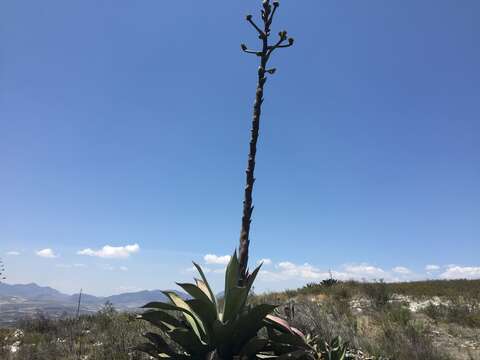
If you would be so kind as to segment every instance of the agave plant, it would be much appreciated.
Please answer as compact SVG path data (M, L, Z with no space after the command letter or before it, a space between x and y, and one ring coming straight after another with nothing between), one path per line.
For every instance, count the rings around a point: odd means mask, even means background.
M151 309L139 316L159 329L160 333L151 332L144 335L150 341L139 346L136 349L145 352L154 358L191 359L254 359L268 345L268 339L259 337L258 332L264 325L264 318L274 310L275 306L264 304L253 306L247 305L247 298L261 266L257 267L248 277L244 285L238 286L241 268L235 251L226 269L223 307L218 305L216 298L200 266L194 263L201 279L195 279L195 283L177 283L191 298L185 300L176 293L169 291L163 292L171 302L153 302L146 304L144 308Z
M343 342L341 337L336 337L330 342L320 342L317 336L312 337L310 334L305 335L299 330L293 327L286 321L276 316L271 315L267 315L265 322L267 327L269 340L269 345L274 354L279 358L284 359L317 360L347 360L347 343Z
M305 335L299 330L292 326L285 320L279 317L270 314L266 316L265 323L267 329L269 341L269 350L273 352L279 359L284 359L316 360L320 359L319 355L314 345L315 339L312 339L310 335Z
M326 342L324 343L322 351L326 360L342 360L347 359L347 343L343 342L341 337L335 337L330 343Z

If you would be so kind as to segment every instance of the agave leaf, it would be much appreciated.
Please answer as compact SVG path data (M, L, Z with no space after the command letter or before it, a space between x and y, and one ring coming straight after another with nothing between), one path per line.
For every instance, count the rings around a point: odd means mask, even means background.
M270 344L271 350L272 350L274 354L280 355L290 353L298 349L296 348L291 345L278 343L273 342Z
M242 344L243 342L256 335L259 330L264 326L264 320L266 316L274 310L277 306L266 304L261 304L254 307L247 312L241 315L236 323L235 329L236 329L235 335L234 335L238 342Z
M173 304L183 310L183 314L186 320L192 329L198 337L199 341L206 335L206 331L203 325L201 320L198 315L194 313L193 309L179 296L174 292L164 291L163 293L171 300Z
M196 278L195 277L195 282L198 287L201 290L207 295L210 300L210 301L214 302L214 299L211 298L211 294L210 293L207 285L203 280Z
M195 299L199 301L204 304L200 309L202 310L202 313L208 313L207 319L210 320L211 316L213 316L215 320L218 315L216 306L204 292L197 286L193 284L183 283L176 283L190 295ZM194 310L198 315L202 315L197 312ZM210 322L214 320L208 321Z
M169 346L163 338L163 337L158 334L152 332L148 332L143 335L143 336L147 338L149 340L156 346L158 347L163 346L169 347Z
M166 352L169 350L156 347L153 344L149 343L145 343L132 348L135 350L144 352L148 354L153 358L158 359L167 359L184 360L188 360L192 358L188 355L184 354L173 353L175 352L170 353Z
M194 313L198 315L202 321L203 325L206 329L211 329L213 323L218 317L217 311L200 300L196 299L192 299L186 301L186 302L194 312Z
M175 283L179 286L193 298L196 299L200 300L206 303L207 304L213 304L208 295L197 286L197 285L189 283Z
M275 316L270 314L266 316L266 323L276 329L283 332L293 333L293 331L291 328L290 324L285 320L277 316Z
M138 345L133 348L134 350L143 352L148 354L152 357L156 359L160 359L161 357L159 352L156 346L150 343L143 343Z
M263 353L256 354L257 358L262 359L275 359L278 357L275 355Z
M292 327L290 327L293 333L305 340L305 336L300 330L296 328L291 326Z
M216 298L206 278L202 269L199 265L194 262L193 263L194 267L195 266L201 277L203 282L203 285L207 288L209 295L210 298L215 305L216 307L217 305Z
M260 264L252 273L248 275L247 280L247 285L249 292L251 288L262 266L262 264Z
M228 264L226 269L225 278L225 286L224 290L225 292L224 297L226 302L230 294L231 290L238 286L239 279L240 273L240 267L237 256L236 249Z
M174 317L167 313L163 311L157 311L153 310L149 311L143 313L143 314L139 315L139 318L147 321L158 327L162 328L162 330L171 330L178 327L182 327L181 322Z
M274 335L270 336L272 340L278 343L286 344L294 346L300 348L309 348L309 347L305 342L303 338L293 334L288 333L284 333L276 334L274 330L273 333Z
M245 304L246 300L248 296L248 289L245 287L240 287L236 286L229 289L231 290L225 295L224 302L224 309L222 321L224 322L233 321L239 313L242 308Z
M156 348L159 353L164 353L170 356L177 353L173 350L167 343L163 338L163 337L158 334L151 332L147 332L147 333L143 335L152 342Z
M304 350L296 350L289 353L284 354L277 357L278 360L298 359L307 360L311 359L313 360L315 359L313 355L313 354Z
M242 359L245 355L245 357L249 358L255 355L264 349L265 347L268 343L268 339L265 339L257 337L253 337L245 344L240 352L240 356Z
M205 354L210 351L211 351L211 347L206 344L200 340L196 334L190 329L184 329L179 328L170 331L167 333L170 338L178 344L184 349L194 358L201 358Z
M233 339L233 334L234 328L233 323L229 322L225 323L219 320L215 320L212 327L213 332L214 336L213 335L213 340L216 346L227 343Z
M156 308L161 310L165 310L178 311L182 313L189 324L194 329L196 334L201 338L200 333L198 327L200 326L197 324L198 318L191 310L188 306L182 307L175 305L167 303L161 302L151 302L143 306L143 308ZM180 297L174 293L170 294L174 294L174 298L177 299L177 298L184 302ZM170 299L168 292L164 292Z
M187 310L172 304L163 302L150 302L140 308L157 309L174 311L178 311L183 312Z

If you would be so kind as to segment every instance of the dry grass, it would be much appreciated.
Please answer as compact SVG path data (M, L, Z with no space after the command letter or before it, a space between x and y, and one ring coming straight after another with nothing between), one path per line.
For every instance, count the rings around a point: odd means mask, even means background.
M110 308L94 316L83 316L78 319L51 320L41 316L35 319L21 322L16 330L4 330L1 335L0 352L0 359L5 360L76 360L82 359L95 360L143 360L149 358L142 354L131 349L141 341L141 335L145 330L145 324L135 319L134 315L117 313ZM12 352L12 345L18 351Z
M250 297L250 302L278 304L280 313L285 313L285 308L294 305L296 315L291 314L290 321L303 331L317 336L320 342L331 341L339 335L354 349L360 349L377 359L406 360L432 360L469 359L455 356L457 349L449 349L449 356L443 349L444 344L431 336L436 330L452 324L471 333L480 329L480 313L478 291L479 281L435 281L427 282L394 284L376 283L345 282L330 286L312 284L301 289L291 291L255 295ZM19 323L18 328L22 331L22 336L14 336L14 330L0 329L0 360L76 360L80 359L99 360L142 360L148 357L131 349L142 341L142 335L148 325L135 319L135 315L115 312L111 307L107 307L95 316L83 316L78 319L50 320L41 316L36 319ZM440 304L427 306L421 313L412 313L407 305L392 300L394 293L415 297L427 298L435 296L450 296ZM12 345L19 345L16 352L11 352ZM457 291L456 296L451 295Z

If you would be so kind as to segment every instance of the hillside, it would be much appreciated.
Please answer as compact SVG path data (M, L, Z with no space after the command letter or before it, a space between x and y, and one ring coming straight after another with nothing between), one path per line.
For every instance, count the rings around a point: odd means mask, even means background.
M387 283L344 282L327 286L313 283L299 289L282 292L252 295L249 303L269 303L278 305L278 315L288 320L305 333L315 334L327 342L339 335L350 346L347 359L356 360L472 360L480 359L480 280L450 280L446 281L427 281L404 283ZM52 359L71 359L72 349L76 349L75 356L96 360L113 359L149 359L140 353L132 353L131 347L140 342L144 332L152 330L146 323L135 319L135 315L129 312L118 312L110 307L104 307L101 311L89 316L81 316L79 320L65 319L51 319L40 316L27 321L21 321L14 327L0 329L0 358L9 360ZM93 299L103 300L110 299L113 303L136 306L137 302L155 299L158 294L152 290ZM55 298L60 294L52 289L38 289L36 285L28 284L33 287L31 292L25 292L25 287L9 287L9 294L14 294L13 289L22 289L24 296L45 296L50 293Z
M50 287L46 287L40 286L34 283L26 284L8 284L0 283L0 325L5 325L12 324L21 319L26 318L31 318L38 314L43 314L52 318L56 318L73 315L77 309L79 294L68 295ZM110 302L117 310L130 310L138 308L151 301L164 301L165 297L161 290L144 290L144 291L125 293L104 297L99 297L87 294L82 294L81 311L82 314L89 314L97 312L105 303ZM181 296L186 297L186 294L178 292Z

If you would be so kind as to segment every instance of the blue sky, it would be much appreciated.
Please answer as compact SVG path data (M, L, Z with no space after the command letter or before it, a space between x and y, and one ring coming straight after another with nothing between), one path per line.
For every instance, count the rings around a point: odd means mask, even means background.
M83 289L98 295L145 288L172 288L174 281L191 279L190 260L202 262L219 289L225 255L232 253L238 241L251 110L255 87L256 58L240 53L240 42L254 46L258 40L243 18L246 13L256 13L260 1L81 1L44 0L40 1L3 1L0 9L0 253L7 266L9 283L33 281L71 293ZM329 268L339 277L405 279L432 277L480 277L480 161L480 98L479 1L451 1L286 1L282 1L275 29L287 29L296 40L294 47L278 53L272 62L279 72L268 80L259 148L251 249L253 262L263 258L270 259L256 287L261 290L282 289L321 279Z

